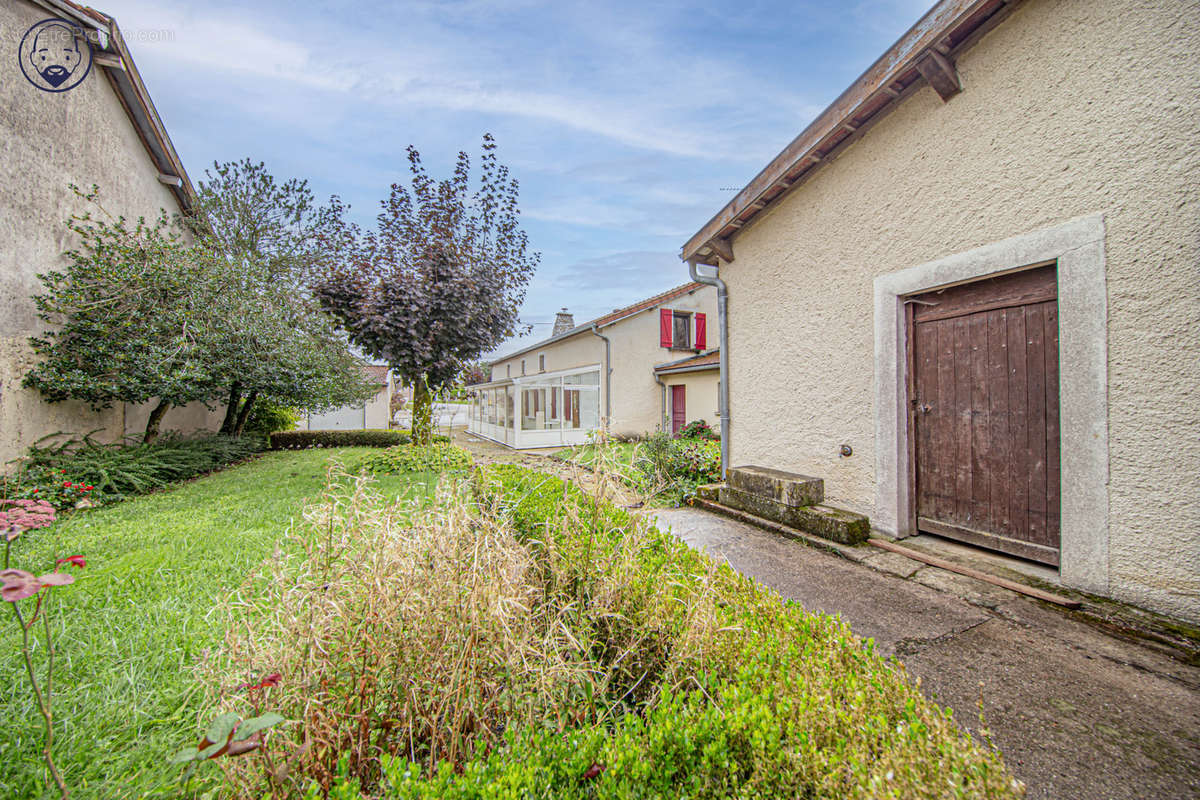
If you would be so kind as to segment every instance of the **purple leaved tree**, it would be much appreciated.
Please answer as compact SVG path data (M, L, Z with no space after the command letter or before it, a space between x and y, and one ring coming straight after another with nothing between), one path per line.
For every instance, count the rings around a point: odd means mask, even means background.
M478 184L472 187L469 155L460 151L452 177L438 181L429 176L415 147L409 146L410 185L394 184L373 229L364 235L349 227L342 238L346 255L319 277L313 289L318 300L337 318L353 342L368 355L386 361L413 389L413 442L428 445L432 435L431 392L451 386L465 366L517 332L519 310L528 283L540 260L540 254L529 250L528 237L519 224L518 183L497 160L494 137L487 133L483 138Z

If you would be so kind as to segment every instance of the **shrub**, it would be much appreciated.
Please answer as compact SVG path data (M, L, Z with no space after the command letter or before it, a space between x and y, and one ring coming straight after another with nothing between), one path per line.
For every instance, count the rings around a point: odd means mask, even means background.
M262 437L251 435L239 437L207 434L193 437L166 436L151 444L99 444L87 436L47 447L31 446L7 488L9 497L34 497L44 499L61 509L73 506L85 498L96 504L114 502L127 496L144 493L207 473L250 457L264 448L265 442Z
M467 451L446 443L437 443L426 446L409 444L393 447L367 457L361 464L361 468L376 474L395 474L411 472L465 472L472 467L472 459Z
M266 569L265 596L238 601L226 647L212 666L210 686L226 687L268 665L294 677L278 698L280 714L303 725L274 735L268 752L224 765L242 798L295 793L308 797L465 798L572 798L1019 797L1023 788L1008 776L998 755L978 745L912 683L900 665L882 658L839 619L810 614L636 518L552 476L505 464L475 471L473 506L459 490L441 495L439 508L413 521L371 491L364 476L346 488L333 487ZM267 764L291 764L287 779Z
M302 431L284 431L272 433L270 437L271 448L275 450L297 450L313 448L338 447L390 447L411 442L411 437L407 432L384 430L356 430Z
M709 439L674 439L664 433L657 433L648 438L639 451L634 463L643 476L653 495L681 502L691 496L699 485L719 481L721 470L721 453L719 440Z
M295 408L275 405L259 401L252 408L244 428L244 432L259 434L265 436L278 432L294 430L301 417L301 413Z
M675 434L675 438L680 439L694 439L719 440L719 434L713 430L705 420L701 419L689 423L684 426Z

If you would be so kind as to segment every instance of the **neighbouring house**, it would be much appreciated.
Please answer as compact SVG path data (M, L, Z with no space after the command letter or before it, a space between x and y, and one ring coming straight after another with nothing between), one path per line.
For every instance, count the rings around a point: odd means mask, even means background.
M389 429L391 420L391 397L395 390L395 382L391 371L387 365L362 364L363 372L378 388L376 394L363 404L352 406L345 406L323 413L310 415L300 422L300 428L310 430L342 430Z
M106 209L115 216L155 218L161 210L186 213L193 205L195 192L114 21L103 14L63 0L10 0L0 4L0 25L5 53L0 81L0 132L4 151L0 163L0 464L20 455L24 447L46 435L62 431L115 440L144 428L149 408L117 406L97 413L81 402L45 403L37 392L23 388L20 382L35 360L27 339L45 329L30 296L42 290L36 275L66 263L61 254L75 244L63 221L88 208L68 187L99 185ZM22 71L33 73L27 55L40 32L80 60L68 81L55 86L36 77L27 80ZM163 429L192 430L219 426L221 416L199 404L170 410L163 421ZM45 29L28 30L51 17L62 20Z
M1194 3L1102 0L944 0L938 3L684 245L681 255L702 278L720 277L728 288L728 461L821 477L828 503L867 516L875 530L902 538L922 531L1033 560L1057 570L1062 584L1200 622L1200 16Z
M603 429L614 435L633 436L674 427L699 418L713 419L716 411L710 386L716 363L703 370L669 372L661 376L656 370L708 352L708 320L715 317L716 295L711 287L692 282L576 326L567 311L559 313L552 336L491 362L491 382L469 387L475 394L468 420L468 431L515 448L555 447L586 442L590 434Z

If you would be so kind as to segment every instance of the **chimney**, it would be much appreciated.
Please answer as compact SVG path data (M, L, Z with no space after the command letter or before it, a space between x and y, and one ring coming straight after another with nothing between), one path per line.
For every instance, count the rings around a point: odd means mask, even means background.
M553 329L552 335L555 336L573 329L575 325L572 314L567 312L567 310L564 306L557 314Z

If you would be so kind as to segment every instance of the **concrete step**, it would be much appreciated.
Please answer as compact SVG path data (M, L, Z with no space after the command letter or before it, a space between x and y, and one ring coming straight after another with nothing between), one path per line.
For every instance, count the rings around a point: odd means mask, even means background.
M791 505L728 485L721 485L716 490L716 502L838 543L852 545L864 543L869 538L870 526L867 516L820 504L798 506ZM708 491L699 496L710 500L713 487L705 487Z
M824 501L824 491L822 479L760 466L731 467L727 472L727 482L731 488L772 500L787 506L796 507L818 505Z

